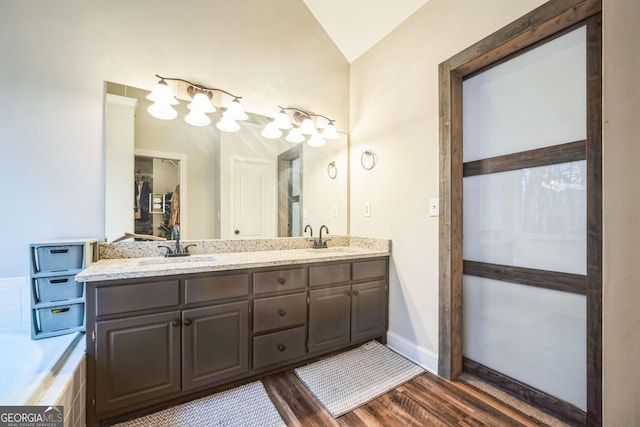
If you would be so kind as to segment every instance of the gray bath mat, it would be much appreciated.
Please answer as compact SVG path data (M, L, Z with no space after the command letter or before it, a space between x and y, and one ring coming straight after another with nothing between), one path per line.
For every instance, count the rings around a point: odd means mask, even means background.
M336 418L366 403L423 373L424 369L394 352L385 346L375 341L371 341L362 346L344 353L295 369L295 373L322 405Z
M242 386L166 409L152 414L114 425L114 427L153 427L222 426L227 427L266 426L286 426L277 410L271 401L261 382L254 382Z

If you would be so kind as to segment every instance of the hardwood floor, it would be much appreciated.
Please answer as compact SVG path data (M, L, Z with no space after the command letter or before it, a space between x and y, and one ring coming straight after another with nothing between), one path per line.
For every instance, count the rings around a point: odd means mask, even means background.
M262 382L284 421L290 426L310 427L315 426L376 426L433 426L438 427L461 426L542 426L546 425L469 385L456 382L450 382L430 373L426 373L335 420L314 398L291 370L263 378Z

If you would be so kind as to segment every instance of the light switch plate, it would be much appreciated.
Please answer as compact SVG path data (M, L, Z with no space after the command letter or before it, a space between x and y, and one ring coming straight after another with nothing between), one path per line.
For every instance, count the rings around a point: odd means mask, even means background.
M372 203L368 202L364 204L364 216L366 217L370 217L371 215L371 204Z
M430 198L429 201L429 216L432 217L438 217L439 215L439 198Z
M335 218L338 216L338 208L337 206L333 206L332 209L332 217Z

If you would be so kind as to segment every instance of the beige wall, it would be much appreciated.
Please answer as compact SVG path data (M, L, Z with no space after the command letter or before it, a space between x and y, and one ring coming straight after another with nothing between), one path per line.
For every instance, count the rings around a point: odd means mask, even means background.
M636 188L640 182L640 143L638 138L640 128L640 0L605 0L603 15L603 50L604 54L603 75L603 105L604 237L603 256L604 260L603 317L603 398L605 426L640 426L640 371L637 366L640 359L640 283L638 271L640 232L640 191Z
M428 216L428 198L438 197L439 120L438 113L438 64L543 3L539 0L518 1L504 0L479 1L473 0L431 0L398 28L352 64L351 79L351 234L392 238L393 244L390 296L390 343L431 369L437 370L438 332L438 218ZM378 165L368 172L360 166L361 153L369 147L378 155ZM363 206L368 201L372 206L372 217L363 218Z
M62 1L2 1L0 17L0 109L0 190L3 200L1 212L2 234L8 248L0 259L0 277L24 276L28 274L28 243L56 238L86 236L102 237L104 232L104 176L102 131L103 82L107 80L151 90L157 74L183 78L227 90L242 96L246 110L275 116L278 104L291 105L335 118L339 130L348 130L349 64L300 0L241 0L130 1L126 0L96 1L66 0Z

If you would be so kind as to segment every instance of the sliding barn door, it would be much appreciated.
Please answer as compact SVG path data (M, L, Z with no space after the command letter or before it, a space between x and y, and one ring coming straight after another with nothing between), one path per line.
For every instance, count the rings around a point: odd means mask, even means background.
M586 31L584 25L519 55L465 79L463 83L463 251L464 265L463 288L463 352L466 370L491 373L508 381L513 380L586 411L587 347L586 283L587 267L587 180L586 155L587 124L586 113Z

